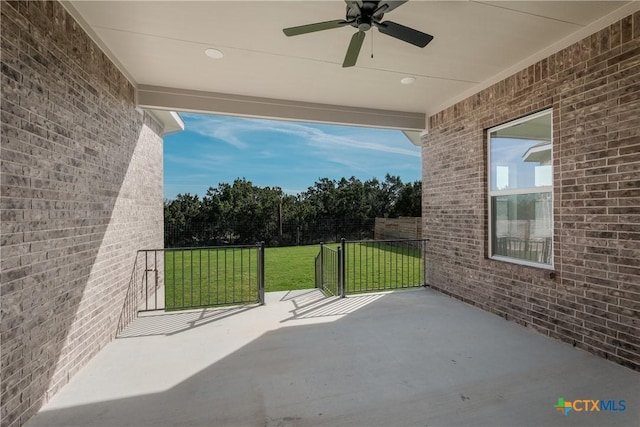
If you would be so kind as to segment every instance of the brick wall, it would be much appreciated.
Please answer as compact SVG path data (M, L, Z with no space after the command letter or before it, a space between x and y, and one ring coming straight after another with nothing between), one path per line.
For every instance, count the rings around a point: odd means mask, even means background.
M9 2L1 1L1 76L2 80L1 129L1 246L0 307L2 319L0 337L2 343L0 400L1 426L20 426L55 392L114 336L120 318L137 248L163 246L162 175L162 142L159 126L145 114L135 109L133 87L105 56L57 2Z
M640 13L636 13L429 118L429 133L423 140L423 211L424 237L429 239L427 278L431 286L464 301L634 369L640 369L640 166ZM486 129L549 107L553 107L554 199L554 275L548 271L488 259L488 229Z
M375 221L374 235L375 239L383 240L404 239L422 239L422 222L420 217L402 217L400 218L376 218Z

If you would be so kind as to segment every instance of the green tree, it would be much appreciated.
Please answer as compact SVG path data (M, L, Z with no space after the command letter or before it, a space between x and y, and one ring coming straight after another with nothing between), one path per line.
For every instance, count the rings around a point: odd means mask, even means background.
M388 216L389 208L389 201L388 194L383 191L380 181L376 178L372 178L364 183L365 196L368 207L367 218L385 217Z
M207 208L210 221L216 219L221 232L226 236L225 240L248 244L260 241L268 241L273 235L278 224L279 206L284 196L282 190L278 187L271 188L267 187L262 188L255 186L251 182L243 178L234 180L232 185L225 183L219 184L217 188L210 187L203 203Z
M385 197L386 206L386 210L385 215L391 217L397 217L396 206L402 189L404 185L400 177L386 174L385 179L381 186L381 189Z
M421 203L422 193L422 186L421 181L414 181L416 182L404 184L404 185L401 189L395 206L394 213L397 216L403 216L420 217L422 209Z
M378 217L421 216L421 181L403 184L400 177L387 174L382 182L375 178L363 182L353 176L336 181L325 177L319 179L305 191L296 195L287 195L278 187L259 187L244 178L238 178L232 183L219 183L217 187L210 187L201 201L197 195L179 194L175 200L165 201L165 223L168 231L176 230L179 240L166 233L166 245L209 245L225 243L236 243L249 244L261 241L280 245L283 241L296 242L302 238L337 238L340 234L359 234L366 219Z
M165 247L181 247L198 245L202 240L202 232L199 226L203 218L202 202L197 195L186 194L178 194L174 200L164 202L165 240Z
M190 222L196 222L201 220L203 215L201 199L196 195L187 194L178 194L174 200L169 201L165 200L164 203L164 218L166 224L179 224L183 225Z
M365 189L363 183L358 179L352 176L349 180L343 178L337 183L336 192L336 205L335 216L341 218L356 220L361 220L366 218L370 210L365 195Z
M303 197L315 208L315 219L319 218L334 217L336 213L336 205L337 195L336 182L327 178L322 178L315 182L313 186L308 188Z

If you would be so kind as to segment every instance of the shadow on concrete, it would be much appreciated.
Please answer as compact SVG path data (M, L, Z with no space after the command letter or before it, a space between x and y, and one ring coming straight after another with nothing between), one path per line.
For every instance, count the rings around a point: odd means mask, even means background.
M480 310L427 290L389 293L337 321L280 328L268 332L166 390L115 399L45 409L34 418L29 426L228 426L441 426L461 425L480 426L614 426L637 425L640 389L640 374L543 336ZM627 399L626 412L573 413L566 417L553 408L559 397L570 399Z
M281 322L285 322L293 320L316 318L324 317L339 316L350 314L363 307L375 301L383 296L383 294L369 294L367 295L355 295L348 298L332 297L326 297L322 299L320 303L313 304L304 306L299 309L292 310L293 316L282 320Z
M314 288L314 289L306 291L289 291L279 300L283 302L287 301L291 302L295 309L301 309L305 307L313 305L320 301L326 300L328 297L319 289Z
M169 313L153 313L145 315L141 315L138 319L123 330L116 339L132 338L165 335L170 336L196 328L260 307L258 304L243 306L237 306L225 308L207 309Z
M307 297L316 298L319 293L323 295L321 291L315 288L307 290L299 291L287 291L282 297L279 301L293 301L306 298Z

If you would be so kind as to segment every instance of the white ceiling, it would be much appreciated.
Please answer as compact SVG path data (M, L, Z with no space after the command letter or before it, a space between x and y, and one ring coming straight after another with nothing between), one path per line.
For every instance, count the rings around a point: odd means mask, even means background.
M432 114L520 67L594 31L638 8L638 2L592 1L420 1L412 0L387 14L385 18L433 35L435 40L422 49L384 35L373 29L368 32L357 65L349 69L341 66L351 36L356 30L351 26L287 38L282 28L323 21L344 18L345 4L341 1L74 1L62 2L137 85L154 93L186 94L182 99L154 97L155 107L224 113L275 116L288 113L261 114L259 109L227 108L226 104L190 104L192 100L229 94L231 99L242 99L247 106L254 97L282 100L291 107L298 103L328 104L329 109L342 106L349 110L369 109L416 113L422 125L388 123L381 121L382 126L412 129L423 128L425 115ZM226 56L220 60L212 60L203 54L208 47L219 48ZM418 80L412 85L400 85L400 78L413 75ZM344 118L343 123L358 123L357 119ZM374 58L370 58L372 38Z

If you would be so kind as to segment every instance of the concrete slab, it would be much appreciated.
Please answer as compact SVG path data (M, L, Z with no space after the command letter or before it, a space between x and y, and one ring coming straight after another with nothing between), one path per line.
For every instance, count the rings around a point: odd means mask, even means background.
M31 420L28 426L494 426L638 426L640 418L640 374L587 353L427 289L327 299L316 290L268 293L266 306L216 309L139 317L119 338L110 344ZM554 408L558 398L600 400L625 401L626 411L571 411L565 416Z

